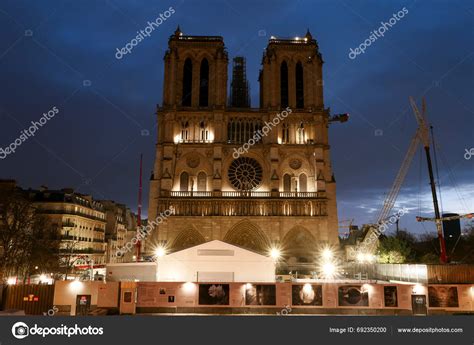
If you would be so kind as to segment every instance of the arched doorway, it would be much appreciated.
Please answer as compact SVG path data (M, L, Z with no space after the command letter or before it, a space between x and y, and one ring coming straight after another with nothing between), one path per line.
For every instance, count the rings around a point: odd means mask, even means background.
M311 264L315 262L317 249L315 237L305 228L300 226L298 226L291 229L284 237L282 242L283 254L289 266L301 264Z
M204 236L195 229L191 227L187 229L180 232L177 236L173 242L172 247L172 251L177 251L181 250L201 244L206 243Z
M267 255L270 247L270 242L267 237L260 228L253 224L247 220L245 220L233 226L226 234L224 238L224 241L231 244L247 249L257 252L264 255Z

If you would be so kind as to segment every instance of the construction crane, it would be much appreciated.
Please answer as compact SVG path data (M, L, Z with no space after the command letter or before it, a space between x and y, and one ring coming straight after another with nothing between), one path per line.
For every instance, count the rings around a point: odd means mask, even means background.
M438 220L444 221L447 221L461 219L465 218L470 219L474 218L474 213L468 213L468 214L453 216L443 217ZM436 218L422 217L417 216L416 219L418 222L429 221L436 221Z
M142 197L142 160L143 156L142 154L140 155L139 182L138 198L137 219L137 238L140 239L139 233L141 228L141 219ZM135 257L136 262L142 261L141 260L141 255L142 245L140 240L138 240L136 244L136 259Z
M420 141L420 134L421 130L419 126L411 141L400 168L392 185L385 199L382 207L377 217L375 224L371 224L361 243L355 246L346 246L346 259L349 261L355 261L360 254L371 254L376 251L378 244L378 238L381 234L378 230L379 225L383 223L386 219L391 217L390 214L410 166Z
M339 225L338 228L347 228L348 230L347 234L350 235L351 229L352 229L352 225L354 221L353 217L352 219L343 220L339 221L339 224L349 224L347 225Z
M426 118L426 105L424 99L422 101L422 112L420 113L416 104L416 103L412 97L410 97L410 102L414 113L419 125L420 131L420 138L423 144L427 161L430 183L433 201L434 210L435 214L435 220L438 236L440 247L440 261L443 263L447 263L448 259L446 251L446 246L443 234L441 217L439 209L438 201L436 191L436 185L434 179L433 169L432 164L430 150L430 139L428 126Z
M401 166L398 172L390 190L385 200L377 218L375 224L379 224L388 217L392 209L395 204L396 200L402 185L410 166L417 149L418 145L420 141L420 129L418 129L412 139Z
M469 219L473 219L474 217L474 213L467 213L467 214L451 216L448 216L440 218L439 221L443 222L446 221L459 220L465 218ZM436 222L437 220L436 218L424 217L417 216L416 219L419 222L429 221L433 221ZM460 237L459 237L452 251L454 253L454 249L459 241Z
M430 139L427 119L426 118L426 107L424 98L422 102L422 112L420 113L416 104L412 97L410 97L410 102L416 119L418 124L418 128L412 140L396 177L389 192L386 197L375 223L370 226L361 243L355 246L346 246L346 257L348 261L354 260L360 255L373 254L378 246L378 239L381 233L379 228L385 221L391 217L389 215L393 207L416 151L419 143L423 144L426 154L435 214L435 218L440 246L440 259L443 264L447 262L446 248L441 225L441 220L438 204L431 160L430 149Z

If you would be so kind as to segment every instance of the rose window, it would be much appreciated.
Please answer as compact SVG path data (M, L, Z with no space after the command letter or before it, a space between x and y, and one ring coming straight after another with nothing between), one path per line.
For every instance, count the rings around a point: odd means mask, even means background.
M231 164L228 171L228 176L231 183L234 188L238 190L242 190L247 191L255 189L261 184L263 171L261 166L258 161L252 158L246 157L241 157L234 160Z

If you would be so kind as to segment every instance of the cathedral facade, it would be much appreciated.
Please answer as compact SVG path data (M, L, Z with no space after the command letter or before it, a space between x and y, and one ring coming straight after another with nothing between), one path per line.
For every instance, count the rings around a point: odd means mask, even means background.
M262 66L259 77L260 89L260 104L258 108L248 107L248 83L245 79L245 58L235 58L231 97L228 97L228 56L222 36L192 36L183 34L178 28L169 40L169 46L164 58L163 103L157 110L158 132L155 161L150 183L148 219L152 220L172 207L175 213L154 229L145 247L149 252L157 244L166 246L169 251L175 251L216 239L261 253L267 254L271 248L279 248L283 255L283 262L289 267L312 266L319 246L338 243L338 222L336 202L336 185L331 166L328 130L330 115L323 102L322 58L316 41L309 32L302 38L283 39L271 37L262 58Z

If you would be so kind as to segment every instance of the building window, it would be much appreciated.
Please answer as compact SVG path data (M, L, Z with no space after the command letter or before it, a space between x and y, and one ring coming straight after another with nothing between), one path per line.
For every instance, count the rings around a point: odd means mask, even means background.
M281 107L284 108L288 107L288 67L286 61L285 61L281 63L280 72L280 83L281 103Z
M181 140L182 142L186 142L191 139L190 138L189 123L188 121L183 121L181 124Z
M207 59L204 58L201 63L200 70L200 87L199 102L199 106L206 107L208 106L209 86L209 65Z
M227 126L227 143L244 143L249 141L250 139L254 139L256 143L261 141L261 137L262 135L261 131L263 126L261 120L253 118L231 118ZM255 134L259 134L254 137Z
M186 172L182 172L180 176L180 191L188 191L189 185L189 174Z
M241 191L248 191L253 190L258 188L262 182L263 176L263 170L259 162L253 158L245 157L241 157L234 160L231 164L228 170L228 174L229 180L234 188Z
M200 121L199 125L200 129L200 141L203 142L208 142L209 140L209 130L207 125L205 121Z
M304 144L305 142L305 131L304 124L305 123L301 122L298 127L297 130L297 143L300 144Z
M183 82L182 101L182 105L185 106L191 106L192 92L192 70L193 68L191 58L190 60L189 58L185 60L183 71Z
M306 174L302 173L299 177L299 191L302 192L307 192L307 178Z
M282 126L282 143L289 143L289 125L285 123Z
M291 176L289 174L285 174L283 177L283 188L284 192L290 192L291 190Z
M296 107L299 108L304 108L304 92L303 71L303 67L301 63L302 62L298 62L296 66L295 76L296 78Z
M201 171L198 175L198 184L197 182L198 191L206 191L207 189L207 177L206 173L202 172Z

